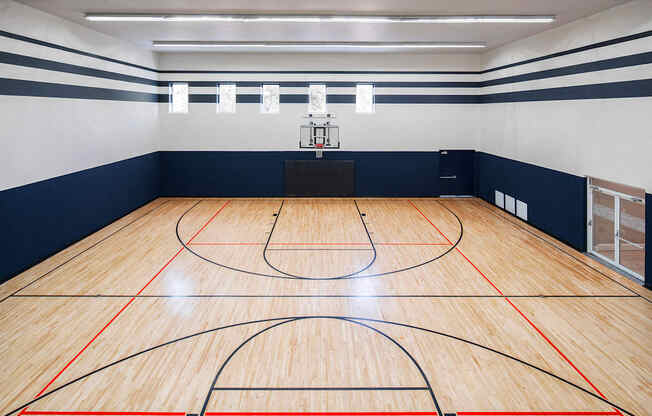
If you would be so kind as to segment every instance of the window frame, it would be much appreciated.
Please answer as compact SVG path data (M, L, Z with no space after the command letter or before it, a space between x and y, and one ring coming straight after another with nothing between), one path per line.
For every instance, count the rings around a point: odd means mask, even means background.
M375 85L372 83L356 83L356 91L355 98L356 96L355 106L355 110L356 114L375 114L376 110L375 105ZM371 102L370 111L360 111L358 104L358 99L359 95L358 91L358 87L362 86L371 86Z
M263 114L279 114L280 112L280 98L281 94L280 89L280 84L261 84L260 89L260 113ZM264 95L265 88L266 86L270 86L275 87L278 89L278 107L276 111L264 111L265 105L264 107L265 101L264 102L265 93Z
M308 113L319 114L328 114L327 91L327 83L310 83L308 87ZM322 87L323 85L323 112L312 111L313 107L312 106L313 104L311 98L312 98L311 89L314 87Z
M217 83L216 86L217 91L216 92L216 113L221 114L235 114L237 111L237 82L225 82L223 83ZM222 86L230 86L232 85L234 89L233 104L232 111L224 111L220 105L221 91Z
M189 82L169 82L169 105L168 114L189 114L189 103L190 105L189 98L190 94L189 89ZM186 90L185 111L175 111L174 90L174 85L186 85Z

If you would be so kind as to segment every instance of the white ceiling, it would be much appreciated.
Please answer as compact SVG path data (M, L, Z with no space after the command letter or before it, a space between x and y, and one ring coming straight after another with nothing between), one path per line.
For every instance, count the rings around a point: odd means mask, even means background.
M623 3L629 0L18 0L22 3L75 22L100 32L150 48L152 41L211 41L352 42L358 41L375 42L485 42L490 49L549 29ZM555 23L515 23L507 24L483 23L469 24L333 23L312 24L308 23L176 22L92 22L84 19L84 13L292 13L420 15L515 15L524 14L557 15ZM456 52L449 49L440 52ZM238 47L238 52L246 51Z

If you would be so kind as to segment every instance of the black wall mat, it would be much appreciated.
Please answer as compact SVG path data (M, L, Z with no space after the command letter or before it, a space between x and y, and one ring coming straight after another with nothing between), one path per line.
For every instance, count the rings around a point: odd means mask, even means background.
M157 197L159 193L159 153L152 153L146 155L34 183L0 192L0 227L3 231L3 237L0 242L2 257L0 264L0 283L4 281L116 220Z
M163 151L161 157L162 196L267 197L280 197L285 195L284 164L286 160L315 160L315 153L311 151L260 151L256 152L236 151ZM438 176L439 166L439 157L437 152L368 152L324 151L324 160L353 160L355 164L355 196L402 197L439 196Z
M289 197L351 197L355 195L355 162L352 160L285 160L285 195Z
M652 194L646 194L646 227L645 231L646 235L645 253L645 286L652 289Z
M494 204L494 191L498 190L528 204L528 223L566 243L580 251L586 251L586 179L581 177L477 151L475 161L476 189L477 195L490 203Z

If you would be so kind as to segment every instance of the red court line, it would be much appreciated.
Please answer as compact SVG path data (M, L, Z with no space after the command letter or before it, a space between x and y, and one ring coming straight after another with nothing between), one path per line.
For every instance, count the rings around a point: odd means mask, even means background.
M76 415L103 416L176 416L185 416L186 412L118 412L86 411L26 411L22 414L29 415L68 415L72 416Z
M165 269L185 248L181 247L165 264L140 290L137 294L128 301L104 326L63 368L59 371L35 397L36 399L43 394L59 377L105 330L109 326L113 323L118 316L139 296L151 282L155 280ZM194 234L186 244L189 244L192 240L198 236L200 232L204 230L213 220L226 206L231 201L227 201L204 225L199 231ZM27 406L18 414L21 415L26 414Z
M534 416L538 415L543 416L595 416L618 415L618 413L614 411L610 412L598 412L580 411L562 412L540 411L527 411L517 412L503 411L501 412L457 412L457 416Z
M479 268L464 255L457 246L456 249L476 271L478 271L487 282L522 316L536 332L540 334L555 351L556 351L602 398L606 400L606 398L598 388L578 369L566 355L562 353L560 349L531 321L522 313L520 309L513 304L503 293ZM440 233L440 234L450 242L446 236L427 218L423 212L416 207L411 201L407 201ZM622 415L618 409L613 409L615 410L614 414L618 415Z

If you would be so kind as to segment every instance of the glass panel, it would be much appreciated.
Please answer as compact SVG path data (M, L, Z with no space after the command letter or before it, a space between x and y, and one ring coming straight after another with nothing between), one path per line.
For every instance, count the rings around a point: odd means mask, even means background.
M644 189L618 183L597 178L590 177L589 180L589 184L621 193L625 194L630 195L637 198L645 199L645 191Z
M370 84L358 84L356 87L356 113L374 113L374 86Z
M218 112L225 113L236 113L236 84L220 84L218 87Z
M603 256L615 262L615 238L614 234L615 212L615 201L614 197L603 193L596 190L592 190L592 197L593 201L592 212L592 236L593 240L592 242L593 250Z
M173 113L188 113L188 84L184 83L173 83L171 87L170 96L171 96L170 111Z
M271 85L267 84L262 86L262 96L261 113L279 113L280 109L280 89L279 85Z
M645 206L641 203L637 203L621 198L620 203L619 233L620 255L620 264L639 275L644 277L645 271Z
M309 87L309 100L308 113L323 114L327 113L326 98L326 84L311 84Z

